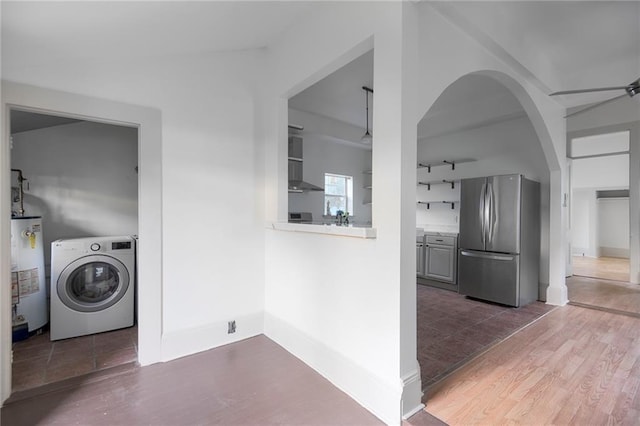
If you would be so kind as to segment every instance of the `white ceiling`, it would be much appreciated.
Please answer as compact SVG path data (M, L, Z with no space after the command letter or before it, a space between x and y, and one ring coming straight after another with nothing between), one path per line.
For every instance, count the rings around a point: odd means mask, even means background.
M2 1L2 62L21 67L37 66L43 62L66 60L108 60L115 57L170 55L263 48L277 42L284 32L298 20L310 13L322 2L269 1L130 2L126 1L106 2L83 1L73 2L10 2ZM519 70L544 91L553 91L627 84L640 77L640 1L505 1L435 2L421 1L417 7L432 9L477 38L481 38L493 53ZM338 119L364 128L364 93L360 87L373 83L370 53L294 98L292 102L297 108ZM494 87L498 92L487 93L487 87L471 83L456 96L453 91L446 100L449 110L458 111L462 102L469 104L475 98L504 96L501 87ZM566 108L610 98L620 93L604 92L592 95L561 96L557 100Z
M627 85L640 77L640 1L512 1L470 2L441 2L434 4L435 8L453 21L463 25L468 32L480 32L498 45L494 52L503 59L523 68L537 82L538 86L551 92L576 89ZM624 92L620 91L585 95L564 96L558 99L566 108L607 99Z
M61 59L90 59L101 60L112 57L121 57L171 55L218 51L230 51L262 48L274 43L282 34L312 7L314 3L300 2L254 1L82 1L57 2L50 1L2 1L2 57L27 62L29 57L43 61L56 61ZM20 55L27 50L31 55Z

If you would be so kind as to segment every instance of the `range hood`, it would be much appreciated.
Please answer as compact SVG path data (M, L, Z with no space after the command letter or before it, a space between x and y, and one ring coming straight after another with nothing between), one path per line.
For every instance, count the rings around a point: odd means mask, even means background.
M289 135L288 142L288 189L290 193L299 193L313 191L324 191L324 188L318 186L307 182L303 180L303 149L302 145L303 141L301 137L297 135Z

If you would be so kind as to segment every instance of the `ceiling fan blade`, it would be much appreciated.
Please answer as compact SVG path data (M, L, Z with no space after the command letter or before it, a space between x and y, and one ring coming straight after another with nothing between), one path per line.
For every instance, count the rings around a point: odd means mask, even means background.
M624 90L629 86L618 86L616 87L608 87L588 89L581 89L555 92L548 95L552 96L559 95L574 94L607 91L620 90Z
M564 118L566 118L585 112L601 106L627 96L627 94L623 94L607 100L596 103L580 110L573 112L572 113L565 116Z

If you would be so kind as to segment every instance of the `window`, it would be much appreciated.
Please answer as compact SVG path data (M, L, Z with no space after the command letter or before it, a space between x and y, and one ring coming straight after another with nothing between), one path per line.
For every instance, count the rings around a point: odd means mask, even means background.
M325 195L324 200L325 206L324 210L325 214L336 215L338 210L341 210L345 213L349 213L350 216L353 216L353 179L351 176L337 175L338 174L325 173Z

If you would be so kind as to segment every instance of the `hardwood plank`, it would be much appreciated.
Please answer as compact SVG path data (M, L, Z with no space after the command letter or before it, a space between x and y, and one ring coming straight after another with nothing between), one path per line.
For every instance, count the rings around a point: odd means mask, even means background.
M630 263L628 258L598 257L596 258L584 256L572 256L572 264L573 274L579 276L628 282L630 274Z
M640 316L640 285L601 279L589 278L574 276L567 278L568 297L571 302L587 306L598 307L615 311L620 311L620 313L629 313L636 316Z
M620 424L637 425L640 408L640 319L572 306L566 306L557 309L480 356L431 388L426 396L426 411L449 424Z

